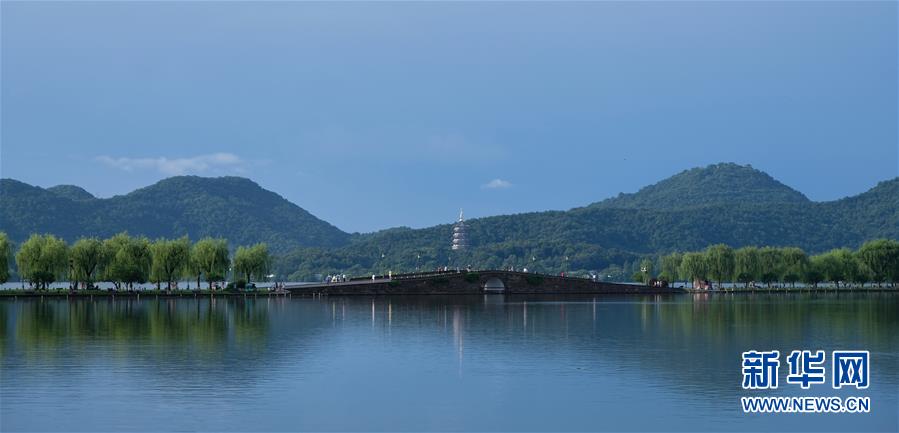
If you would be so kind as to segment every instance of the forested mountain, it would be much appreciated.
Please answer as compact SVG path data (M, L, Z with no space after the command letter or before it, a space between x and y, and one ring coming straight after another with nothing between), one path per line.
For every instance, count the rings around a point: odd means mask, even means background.
M359 236L348 246L328 251L313 249L298 250L281 259L280 271L295 278L307 278L321 270L357 273L392 270L429 269L447 264L489 267L526 266L547 272L605 269L612 265L636 265L641 258L676 251L700 250L711 244L723 243L736 247L747 245L799 246L811 254L838 247L857 247L866 240L881 238L899 239L899 178L884 182L860 195L829 202L812 202L803 195L751 167L732 164L718 164L708 167L689 170L630 194L625 194L581 208L480 218L467 222L470 249L466 253L453 255L449 249L452 226L448 224L422 229L399 228Z
M58 185L53 187L47 188L47 190L65 198L78 201L79 200L91 200L96 198L87 191L80 187L73 185Z
M695 168L685 171L652 185L647 186L632 194L620 194L616 197L591 205L595 207L618 208L684 208L734 204L736 199L748 203L769 203L802 204L810 202L803 194L781 183L765 173L754 169L750 166L742 166L731 163L722 163L702 168Z
M194 239L206 236L226 237L234 245L246 245L257 242L266 242L277 252L285 252L298 247L336 247L347 243L350 236L272 192L247 179L236 177L207 178L191 176L181 176L167 179L125 195L99 200L82 189L74 186L61 186L45 189L9 179L0 179L0 230L7 232L15 242L22 242L30 233L51 233L70 241L82 236L107 237L124 230L134 235L145 235L151 238L189 236Z
M154 238L187 235L194 239L208 235L226 237L233 246L267 241L278 257L274 269L282 278L299 279L315 278L315 274L340 273L354 274L434 268L438 266L530 267L544 272L602 270L612 265L637 264L641 258L676 251L700 250L711 244L723 243L736 247L747 245L798 246L813 254L841 246L856 248L867 240L878 238L899 239L899 178L883 182L863 194L829 202L814 202L759 170L734 164L720 164L688 170L643 189L575 209L487 217L467 221L470 248L462 254L450 254L451 224L419 229L397 228L359 235L349 235L247 179L232 177L218 178L174 177L123 196L100 200L77 187L65 186L43 189L12 180L0 180L0 230L7 232L14 241L20 242L32 232L53 233L71 241L80 236L93 235L105 237L124 230Z

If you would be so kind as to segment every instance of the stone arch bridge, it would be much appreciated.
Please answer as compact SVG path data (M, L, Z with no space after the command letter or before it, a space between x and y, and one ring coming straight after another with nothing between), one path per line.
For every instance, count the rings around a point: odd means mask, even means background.
M324 295L409 295L428 294L439 295L495 293L512 294L618 294L634 293L638 294L681 293L680 289L658 288L637 284L599 282L584 278L568 277L500 270L466 271L452 271L399 274L369 278L354 278L346 282L328 283L294 284L284 287L293 294Z

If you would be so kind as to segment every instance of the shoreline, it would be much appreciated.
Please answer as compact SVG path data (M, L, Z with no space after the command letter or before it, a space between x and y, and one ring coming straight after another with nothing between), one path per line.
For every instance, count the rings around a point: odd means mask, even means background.
M506 296L529 295L578 296L586 294L577 292L561 293L548 292L544 293L492 293L488 292L476 293L378 293L362 292L357 294L341 293L315 293L265 292L235 292L181 291L168 293L164 291L123 292L101 291L81 291L73 293L66 291L49 291L45 292L14 290L0 291L0 299L5 299L21 297L26 298L91 298L95 297L113 299L117 297L138 299L142 297L165 298L233 298L237 297L250 298L294 297L305 298L356 296L360 295L377 297L388 296L470 296L501 295ZM695 295L699 294L716 295L743 294L783 294L836 293L899 293L899 288L881 287L872 287L868 288L823 288L813 289L801 288L791 289L787 288L716 290L703 290L691 289L621 293L588 293L595 295L636 295L640 296L651 295Z
M744 293L839 293L865 293L869 292L873 293L892 292L899 293L899 287L886 287L844 288L839 288L747 288L741 288L721 290L721 289L710 290L698 289L683 289L685 293L694 294L721 294Z
M79 298L101 297L108 298L122 297L135 298L143 296L148 297L186 298L211 297L269 297L290 296L290 293L282 292L244 292L174 291L171 292L150 290L137 292L120 292L100 290L85 290L74 292L70 292L66 290L52 291L14 290L4 290L0 292L0 298L21 297L41 297L64 298L72 297Z

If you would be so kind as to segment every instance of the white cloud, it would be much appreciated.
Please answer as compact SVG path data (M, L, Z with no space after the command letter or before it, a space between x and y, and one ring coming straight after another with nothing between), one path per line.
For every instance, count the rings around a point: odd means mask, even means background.
M239 172L243 172L242 159L232 153L215 153L183 158L169 158L165 157L149 158L139 158L100 156L96 157L96 160L107 165L124 171L149 170L155 170L166 175L180 175L194 173L203 173L212 169L228 167Z
M497 178L490 181L482 185L482 189L504 189L509 188L513 185L511 182L501 179Z

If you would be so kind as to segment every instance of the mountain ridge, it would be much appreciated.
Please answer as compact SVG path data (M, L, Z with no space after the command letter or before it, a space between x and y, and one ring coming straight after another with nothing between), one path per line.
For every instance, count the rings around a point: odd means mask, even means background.
M723 243L736 247L748 245L798 246L812 254L839 247L857 247L866 240L878 238L899 238L899 177L881 183L858 195L830 201L815 202L787 191L786 201L781 197L767 202L736 197L729 201L677 206L639 206L590 205L565 211L557 210L485 217L466 221L470 249L462 254L452 253L448 248L453 225L445 224L420 229L384 230L355 237L350 245L329 251L310 249L294 252L283 258L279 266L283 276L295 279L314 278L319 272L344 272L354 274L373 272L385 272L389 269L430 269L452 263L460 267L471 263L484 268L529 267L540 271L585 270L598 271L614 265L635 264L642 258L675 251L701 250L712 244ZM778 182L771 185L783 193L787 187ZM740 168L737 172L759 176ZM629 277L633 270L624 273Z
M881 182L860 194L830 201L814 201L753 167L724 163L686 170L629 194L623 194L577 208L492 216L468 220L470 249L463 258L486 267L521 265L529 259L542 269L599 269L619 261L677 250L700 249L715 242L735 245L795 245L814 253L835 247L856 247L866 240L880 237L899 238L899 177ZM80 236L108 236L121 231L153 238L188 235L195 239L205 235L227 237L233 246L265 241L282 258L278 266L281 275L303 278L328 270L362 273L395 269L442 266L462 258L449 252L450 223L423 228L394 227L364 234L346 233L247 178L229 176L221 177L176 176L111 198L96 198L77 186L58 186L45 189L10 179L0 179L0 227L17 243L33 232L51 232L71 241Z
M46 190L54 193L60 196L74 200L89 200L96 199L95 196L79 186L73 185L57 185L52 187L46 188Z
M192 237L217 236L228 238L234 244L247 244L264 241L280 252L303 246L332 247L346 244L349 235L271 191L264 189L251 180L239 177L221 177L178 176L168 178L126 194L88 200L76 200L52 188L44 189L10 179L0 179L1 227L18 243L30 233L41 232L54 233L70 241L80 236L108 236L123 231L152 238L188 235Z
M715 204L725 204L733 201L733 197L737 196L744 201L768 203L803 203L812 202L804 194L778 181L765 172L755 169L750 165L740 165L733 163L720 163L685 170L652 184L646 186L633 193L620 193L616 196L588 205L598 207L612 207L635 208L704 206Z

